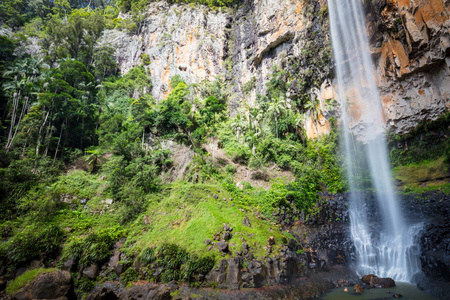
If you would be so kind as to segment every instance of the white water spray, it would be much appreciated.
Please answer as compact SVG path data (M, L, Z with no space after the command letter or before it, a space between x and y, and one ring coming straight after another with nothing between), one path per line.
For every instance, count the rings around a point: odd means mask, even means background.
M390 277L395 280L409 282L414 281L414 275L420 271L418 248L415 244L415 238L422 225L407 226L404 221L394 189L389 166L386 141L384 135L383 116L380 98L374 77L375 71L370 54L361 0L328 0L330 19L330 24L336 68L338 91L338 99L342 106L342 125L343 129L342 142L346 155L348 176L351 190L350 205L351 233L357 254L357 264L356 268L359 275L374 274L381 277ZM381 230L368 221L368 215L375 213L366 209L366 199L356 192L358 188L355 163L355 144L352 138L352 132L364 141L364 159L371 175L371 184L375 190L383 226Z

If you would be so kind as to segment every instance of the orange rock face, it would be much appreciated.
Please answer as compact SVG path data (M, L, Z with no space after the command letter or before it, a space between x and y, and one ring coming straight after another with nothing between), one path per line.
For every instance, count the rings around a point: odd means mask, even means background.
M382 8L380 23L385 24L386 32L373 33L379 35L378 39L377 48L371 50L376 61L379 86L385 117L387 124L394 132L401 133L407 132L422 121L435 119L450 107L450 76L447 71L450 65L450 7L446 5L444 0L393 0ZM373 24L368 24L369 28L377 26Z

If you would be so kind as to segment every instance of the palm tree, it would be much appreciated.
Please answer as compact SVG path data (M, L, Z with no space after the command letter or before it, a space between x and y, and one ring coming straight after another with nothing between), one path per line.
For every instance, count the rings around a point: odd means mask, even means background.
M235 130L238 142L240 142L240 137L241 133L245 130L246 126L246 122L244 118L239 114L238 114L231 124L230 126Z
M3 76L12 78L14 80L4 83L3 88L11 91L12 105L11 119L7 142L5 146L6 151L9 151L20 127L20 124L23 118L28 111L32 101L32 97L37 90L37 84L38 75L40 71L39 67L42 61L34 58L28 58L16 61L16 62L6 69L8 70L4 72Z
M278 140L278 117L282 115L285 112L286 108L285 102L283 100L279 99L276 97L273 98L276 100L270 103L269 104L268 113L274 115L276 126L276 136Z

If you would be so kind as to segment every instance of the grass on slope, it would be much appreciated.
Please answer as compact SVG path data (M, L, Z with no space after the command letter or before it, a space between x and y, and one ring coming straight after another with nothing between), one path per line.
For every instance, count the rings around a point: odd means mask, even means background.
M204 243L206 239L214 240L214 235L221 232L225 224L233 228L231 238L228 242L232 254L242 249L242 243L247 243L256 258L265 257L268 238L273 236L276 242L272 249L272 255L279 254L282 244L292 237L277 225L267 220L257 217L256 209L278 195L259 189L249 189L245 192L231 194L223 182L196 183L176 182L166 186L162 192L146 195L144 199L144 209L141 213L133 215L130 221L121 224L124 203L117 201L111 204L106 203L108 194L104 192L107 184L100 175L94 175L81 171L75 171L62 176L52 185L39 188L23 199L23 206L29 213L19 218L9 225L10 229L4 227L5 237L14 236L14 241L25 236L21 229L31 225L40 228L55 226L62 229L65 237L63 255L59 263L63 263L67 255L77 255L79 246L94 238L97 247L99 237L108 237L114 242L125 236L126 242L121 250L130 257L148 247L158 247L165 243L173 243L185 249L191 254L213 256L217 264L222 255L215 247L208 252L209 246ZM106 253L110 250L110 244L106 244L107 249L99 248L97 252L88 254L99 261L104 261ZM246 216L252 226L245 226L243 222ZM30 251L27 247L22 251ZM62 197L66 203L61 203Z
M400 181L405 192L410 192L419 193L428 190L433 190L440 189L449 194L450 190L449 176L444 163L444 156L434 160L429 160L418 163L408 164L408 165L396 167L394 171L395 178Z
M269 222L255 217L254 212L247 212L234 205L230 198L230 194L219 185L213 184L194 184L181 182L172 185L157 199L153 199L145 214L136 221L131 231L127 242L135 245L135 249L158 246L165 242L175 243L185 248L190 252L202 255L206 254L208 247L205 243L206 238L213 240L214 234L220 233L225 223L233 228L232 237L229 243L231 251L241 250L243 241L248 243L256 257L262 257L266 251L262 248L267 245L267 241L270 236L274 237L276 241L274 252L278 252L284 236L277 226ZM250 221L251 227L243 226L244 216ZM218 259L219 253L214 249L209 252ZM149 219L149 225L144 224L144 215Z

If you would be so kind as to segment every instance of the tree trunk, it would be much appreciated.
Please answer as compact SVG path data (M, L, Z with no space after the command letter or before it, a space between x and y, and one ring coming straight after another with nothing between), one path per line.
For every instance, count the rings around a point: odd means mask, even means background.
M56 160L57 155L60 144L61 138L62 138L62 134L64 127L64 121L61 127L60 134L58 141L57 146L54 157L53 162L53 164Z
M277 119L277 113L275 113L276 128L276 136L278 140L278 134Z

